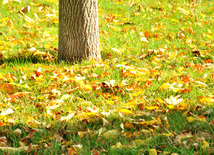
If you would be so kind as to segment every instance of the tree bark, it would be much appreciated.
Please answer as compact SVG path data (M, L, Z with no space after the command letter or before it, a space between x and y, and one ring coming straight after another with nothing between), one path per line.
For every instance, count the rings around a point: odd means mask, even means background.
M98 60L101 59L99 43L99 37L98 14L98 0L59 0L59 46L58 59L70 62L79 61L83 59L94 59Z

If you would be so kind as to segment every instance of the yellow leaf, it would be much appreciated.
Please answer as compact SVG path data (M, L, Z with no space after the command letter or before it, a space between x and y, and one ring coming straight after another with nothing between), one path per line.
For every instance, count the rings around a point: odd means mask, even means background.
M180 21L175 19L171 19L171 21L179 23Z
M4 79L4 74L0 73L0 78L1 80Z
M209 34L212 34L212 31L209 29L207 30Z
M161 124L161 122L157 120L149 120L151 121L146 121L138 123L141 125L148 125Z
M191 48L197 47L193 44L189 44L187 45Z
M206 36L208 39L213 40L213 37L210 35L206 35Z
M176 70L179 72L183 71L185 68L184 67L180 67Z
M173 52L172 51L169 55L169 60L171 60L175 58L177 54L177 51Z
M117 143L115 144L117 145L112 146L111 149L112 150L116 149L114 148L121 149L122 149L123 145L119 142Z
M171 105L165 105L170 109L174 109L174 105L173 105L169 104Z
M188 110L181 115L184 117L188 115L186 114L190 111Z
M161 125L162 123L161 119L160 118L159 116L158 118L154 119L156 120L156 124Z
M135 16L140 16L142 14L138 13L134 13Z
M78 136L81 138L83 138L86 134L86 132L78 132Z
M55 3L55 0L45 0L52 3Z
M127 114L132 114L132 111L131 111L127 109L120 109L117 111Z
M89 85L83 85L84 89L87 90L92 90L92 87Z
M159 90L164 89L171 88L171 85L167 83L163 83L160 87Z
M148 142L152 140L152 137L150 137L144 140L137 139L132 142L138 147L141 147L139 146L143 145Z
M204 150L208 150L209 148L209 143L205 141L203 141L202 149Z
M145 18L146 16L146 14L144 14L142 18Z
M149 151L149 155L157 155L157 150L155 149L150 149Z
M60 21L56 18L55 17L52 21L52 23L54 23L58 24L59 22Z
M157 136L162 137L170 137L175 136L171 133L163 133L161 134L157 134Z
M114 101L110 100L107 100L106 103L109 104L114 104Z
M164 103L164 102L161 98L157 97L156 100L157 101L160 103Z
M54 46L51 44L46 44L45 47L47 49L49 49Z
M88 112L86 113L79 114L84 117L89 116L89 117L94 116L97 114L92 112Z
M5 47L0 46L0 51L4 51L5 49Z
M165 40L168 44L172 44L171 43L169 40L165 39Z
M152 133L152 131L146 129L142 129L140 132L144 133L142 134L147 134L151 135Z
M195 120L199 121L206 122L206 117L204 116L200 116L195 119Z
M101 136L104 138L109 140L113 139L111 140L115 139L120 136L120 134L118 130L112 129L114 130L110 130L106 132Z
M192 117L188 117L186 118L189 123L191 123L195 121L196 120Z
M210 97L204 97L198 100L200 101L198 102L203 103L208 103L212 102L213 104L214 100L214 99L213 99Z
M113 16L118 17L123 17L123 15L119 14L113 14Z
M157 110L161 108L158 106L146 106L146 109L150 111L153 110Z

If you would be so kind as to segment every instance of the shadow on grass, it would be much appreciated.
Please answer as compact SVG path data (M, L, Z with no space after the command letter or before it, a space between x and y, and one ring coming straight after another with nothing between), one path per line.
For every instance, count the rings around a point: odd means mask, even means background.
M36 122L28 123L9 123L1 126L0 131L1 147L5 144L9 147L17 148L23 146L21 145L27 146L26 150L17 152L16 149L14 154L67 154L68 151L78 154L77 152L81 152L81 154L91 154L96 152L96 151L102 154L137 154L139 153L144 154L148 154L148 150L153 149L159 150L161 152L167 152L183 154L192 154L196 151L194 147L186 148L185 149L185 145L182 145L175 143L177 135L191 133L195 138L202 133L203 134L212 135L214 134L213 130L210 125L206 122L200 122L190 123L182 116L183 112L172 111L167 114L169 122L169 127L168 131L172 133L176 133L173 137L161 136L155 136L159 133L165 132L164 130L158 131L157 129L156 134L145 137L145 135L138 136L137 139L144 140L151 136L151 140L148 141L140 147L129 147L134 139L127 138L122 132L131 133L134 135L134 133L138 133L142 129L140 128L136 128L132 130L125 128L124 132L120 127L120 126L123 121L119 118L115 117L108 120L111 124L107 127L107 131L112 129L116 129L121 132L120 136L113 140L107 140L98 134L99 129L103 128L102 117L95 117L94 120L83 119L81 120L72 120L65 122L53 119L54 118L49 118L43 121L47 123L45 124ZM207 141L210 145L210 148L213 147L214 141L211 137L205 137ZM124 147L117 149L111 149L111 147L116 145L119 141ZM213 113L209 115L207 117L208 122L213 118L214 114ZM206 150L198 150L199 152L206 154ZM6 137L7 144L4 142L2 137ZM37 145L35 149L28 146ZM146 128L150 129L150 126L144 127L141 128ZM195 143L199 143L196 138ZM162 124L164 128L164 124Z
M32 63L34 64L39 63L57 63L57 58L55 58L49 55L45 56L40 56L24 55L13 55L15 56L11 56L3 61L5 62L3 63L12 64L17 64Z

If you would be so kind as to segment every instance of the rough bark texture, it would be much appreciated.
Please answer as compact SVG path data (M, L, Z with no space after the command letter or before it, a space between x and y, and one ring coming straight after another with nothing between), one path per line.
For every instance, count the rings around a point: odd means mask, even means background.
M80 61L83 59L94 59L98 60L101 58L100 53L99 41L98 12L98 0L59 0L59 51L58 56L59 60L63 60L71 62L76 61Z

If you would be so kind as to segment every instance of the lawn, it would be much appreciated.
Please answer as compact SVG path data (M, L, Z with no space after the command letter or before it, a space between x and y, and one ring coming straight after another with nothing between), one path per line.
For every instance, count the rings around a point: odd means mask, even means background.
M210 155L214 154L214 36L214 2L210 1L173 0L169 1L142 0L99 0L99 29L102 61L87 60L80 63L69 64L62 62L57 62L58 48L58 3L54 0L0 0L0 118L0 154L95 154L147 154L151 155L162 154L183 154Z

